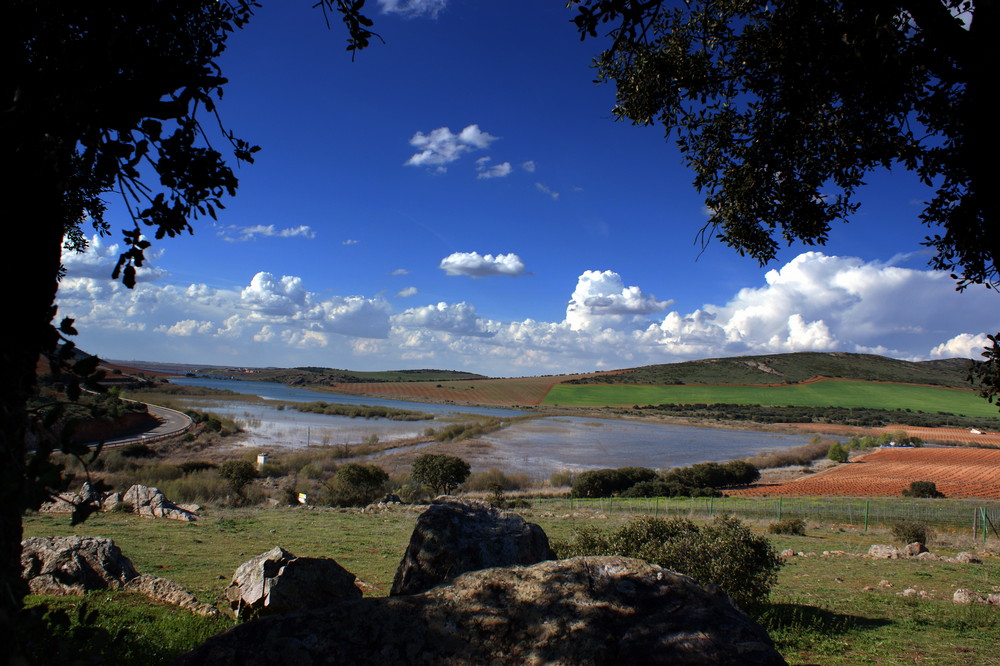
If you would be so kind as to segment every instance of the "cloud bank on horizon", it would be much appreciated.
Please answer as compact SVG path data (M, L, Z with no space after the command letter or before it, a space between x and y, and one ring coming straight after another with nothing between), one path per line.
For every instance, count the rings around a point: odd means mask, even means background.
M913 360L977 356L986 342L984 331L997 329L993 298L986 290L957 295L948 274L807 251L766 274L763 284L743 287L722 304L707 303L689 313L672 310L673 301L647 293L612 270L583 270L575 285L566 284L569 298L562 321L539 321L529 318L499 321L479 312L473 303L440 301L398 310L382 295L327 296L297 276L276 276L260 270L241 288L214 288L203 284L171 285L164 271L141 269L137 288L129 290L108 278L119 248L95 237L84 254L68 253L63 258L68 273L59 290L60 315L74 317L81 332L80 346L106 357L249 365L318 365L355 368L447 367L500 376L571 372L624 367L710 357L809 350L872 353ZM469 252L448 255L439 266L450 274L480 277L515 276L530 280L518 255ZM410 285L396 295L412 299L422 292Z

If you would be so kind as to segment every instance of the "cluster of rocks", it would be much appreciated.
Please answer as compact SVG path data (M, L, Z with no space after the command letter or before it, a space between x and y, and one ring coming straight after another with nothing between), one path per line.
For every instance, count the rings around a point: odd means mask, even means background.
M120 589L138 592L156 600L176 605L202 615L214 615L219 612L214 606L198 602L194 596L172 581L154 576L139 574L131 561L110 538L86 536L66 536L62 537L30 537L23 540L21 555L22 576L26 580L31 593L53 595L80 595L93 590Z
M875 559L913 559L942 561L951 563L980 564L983 560L968 552L959 552L953 557L940 556L928 551L924 545L918 542L913 542L902 548L890 545L875 544L871 546L866 554L855 554L840 550L824 551L820 554L813 552L794 551L793 549L786 549L780 552L780 557L786 560L797 557L857 557Z
M875 559L906 559L929 560L963 564L981 564L982 560L974 554L965 551L957 553L954 557L945 557L929 552L924 545L918 542L913 542L902 548L891 545L875 544L871 546L866 554L858 555L839 550L831 551L824 551L821 556L813 552L795 551L789 548L779 554L784 560L796 557L827 557L842 556ZM1000 594L992 594L984 595L969 589L956 589L952 598L955 603L966 604L978 603L994 605L1000 605ZM917 587L908 587L897 593L898 596L928 599L935 598L932 594ZM894 588L893 584L887 580L882 580L875 586L865 586L861 591L872 591Z
M556 561L542 528L480 501L439 499L420 516L396 574L389 598L361 598L355 577L331 561L297 557L278 547L240 566L226 595L236 609L261 617L209 640L180 660L180 664L356 663L361 664L574 663L785 664L764 630L743 613L717 587L706 588L687 577L638 560L618 557L587 557ZM330 584L327 592L299 596L295 591ZM333 565L337 573L325 574L324 567Z
M225 595L243 617L260 616L215 637L180 659L179 664L355 663L360 664L574 663L785 664L767 634L715 586L703 587L690 578L638 560L619 557L584 557L556 561L542 528L482 502L448 499L436 501L420 516L399 567L389 598L363 598L356 577L330 559L297 557L279 546L239 566ZM90 541L96 556L91 560L81 555L89 548L77 542L50 542L41 550L26 540L23 561L32 589L69 589L70 569L78 568L79 589L121 588L170 594L169 583L142 576L109 540L90 537L55 538ZM105 568L104 576L90 571Z
M85 482L79 491L60 494L53 501L45 503L38 509L42 513L71 513L77 506L88 503L98 505L102 511L122 510L122 507L127 507L127 511L144 517L159 518L191 522L198 519L199 506L192 504L174 504L157 488L137 484L130 487L125 493L115 492L103 493L94 490L89 483Z

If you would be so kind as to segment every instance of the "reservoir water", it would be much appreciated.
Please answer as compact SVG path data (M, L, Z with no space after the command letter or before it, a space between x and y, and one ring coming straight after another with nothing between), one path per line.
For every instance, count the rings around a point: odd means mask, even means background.
M520 422L478 438L489 446L478 446L463 455L476 470L494 467L505 471L524 472L541 479L558 470L578 471L608 467L635 466L665 468L709 461L723 461L799 445L808 441L810 435L788 435L761 431L731 430L630 420L581 417L551 416ZM354 444L375 436L383 442L418 436L429 427L439 428L454 419L464 420L460 415L512 416L526 413L515 410L421 403L305 390L273 383L201 378L177 378L173 383L227 389L276 401L310 402L319 400L330 403L379 405L432 413L438 418L426 421L394 421L386 419L366 419L306 413L259 404L200 397L197 402L209 410L241 420L249 432L247 446L301 447L310 444Z

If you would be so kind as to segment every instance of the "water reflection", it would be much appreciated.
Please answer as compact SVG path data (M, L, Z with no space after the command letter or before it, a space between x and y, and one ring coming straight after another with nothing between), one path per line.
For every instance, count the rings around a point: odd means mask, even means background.
M623 420L576 417L543 417L518 423L478 438L489 446L478 446L464 454L475 469L497 468L504 471L526 473L539 480L557 471L595 469L605 467L637 466L666 468L710 461L723 461L806 443L808 436L755 431L731 430ZM416 437L430 427L440 428L443 424L440 420L408 422L331 416L210 398L196 401L207 409L248 423L247 447L274 446L300 447L310 444L357 444L375 437L384 442ZM307 402L318 400L332 403L381 405L427 412L443 417L453 417L458 413L502 416L523 414L515 410L432 404L326 393L293 388L283 384L197 378L171 380L181 384L223 388L276 400Z

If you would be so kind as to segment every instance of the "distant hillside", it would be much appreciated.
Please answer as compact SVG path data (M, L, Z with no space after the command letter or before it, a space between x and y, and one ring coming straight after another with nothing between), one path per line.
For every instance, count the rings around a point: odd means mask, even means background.
M354 371L332 368L306 366L293 368L205 368L198 371L199 374L255 381L271 381L294 385L324 385L370 383L401 382L473 380L486 379L483 375L459 371L432 369L398 370L386 371Z
M691 384L771 384L798 383L818 377L826 377L962 388L970 388L967 376L970 361L966 359L951 359L917 362L911 362L874 355L837 352L799 352L795 353L709 359L669 364L646 366L623 370L618 373L570 380L564 383L575 384L639 384L662 385Z

